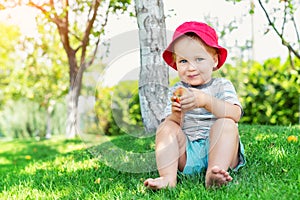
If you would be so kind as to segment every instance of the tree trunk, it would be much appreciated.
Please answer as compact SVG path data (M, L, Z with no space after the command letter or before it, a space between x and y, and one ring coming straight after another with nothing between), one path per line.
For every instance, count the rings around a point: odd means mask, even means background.
M46 109L46 119L47 117L46 132L45 139L50 139L52 136L52 128L51 115L53 111L54 107L55 106L50 104Z
M69 91L69 93L67 97L67 110L68 114L66 124L66 138L73 138L75 137L77 132L76 133L77 115L77 107L78 97L76 98L77 94L76 96L75 90L71 87Z
M81 83L82 78L78 78L78 81L80 81L80 83L76 83L76 84L70 87L69 93L67 97L67 107L68 113L66 125L66 138L74 138L77 134L78 115L78 101L80 93ZM82 75L83 74L79 75L82 76Z
M142 117L145 128L148 133L153 133L156 129L163 117L163 114L166 103L169 80L168 79L168 67L165 66L163 61L161 55L166 46L166 37L165 20L162 0L135 0L135 8L137 16L139 31L141 66L139 78L139 93Z
M93 64L97 51L100 40L100 36L104 30L104 28L107 24L108 17L110 12L115 13L120 10L126 11L127 2L118 2L121 4L112 4L110 3L106 11L106 15L99 14L98 11L102 3L106 4L106 1L102 2L101 0L94 0L87 5L82 7L80 1L74 4L73 2L69 7L69 0L57 1L50 0L48 3L41 4L40 2L35 3L31 1L28 2L29 5L38 9L52 22L56 24L63 46L68 57L70 80L70 88L69 93L67 96L67 103L68 115L66 125L66 138L73 138L77 134L78 112L78 101L80 93L83 73L85 69ZM70 30L69 17L79 13L73 9L82 10L81 14L83 15L88 14L88 16L85 29L78 34ZM90 36L92 33L95 37L96 41L94 48L93 54L89 61L86 59L88 46L90 45ZM99 26L94 26L94 22L98 21L99 17L103 17L104 22ZM76 47L72 47L74 39L80 43L80 45ZM71 11L72 15L69 15L69 11ZM80 56L75 54L79 52ZM75 22L75 27L77 27ZM113 11L110 9L113 8Z
M70 71L70 87L69 92L67 98L67 109L68 113L66 125L66 138L74 138L77 134L78 113L78 103L81 87L82 82L82 78L84 71L84 67L79 68L79 71L76 62L71 62L70 61L74 60L75 61L75 55L74 53L74 58L69 58Z

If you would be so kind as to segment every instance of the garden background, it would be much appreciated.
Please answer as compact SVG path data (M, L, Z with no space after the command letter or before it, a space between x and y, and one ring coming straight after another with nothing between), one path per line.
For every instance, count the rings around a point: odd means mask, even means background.
M138 67L129 71L124 71L121 78L108 69L125 55L120 56L111 63L105 63L105 58L109 53L109 49L104 55L96 54L92 56L93 48L87 46L86 60L92 58L94 62L84 71L78 105L77 126L77 136L71 139L66 137L66 121L68 117L68 101L67 96L71 85L68 57L55 24L49 22L49 18L40 14L32 15L36 25L24 27L35 27L34 36L24 30L20 24L12 23L15 11L20 5L1 0L0 44L0 199L196 199L200 197L207 199L278 199L296 199L300 197L299 144L298 139L300 131L300 95L300 60L282 40L287 35L281 34L282 38L271 35L278 45L278 49L284 48L287 53L263 58L254 55L258 52L255 41L261 41L250 34L240 41L238 37L243 26L259 12L259 4L255 1L225 1L221 3L235 10L246 8L245 12L238 17L224 22L215 13L198 15L199 19L204 20L215 26L220 33L220 40L229 50L229 56L226 64L214 74L232 80L244 109L244 113L239 126L241 137L244 142L248 165L239 173L234 175L234 183L217 191L206 191L203 184L203 176L191 177L180 177L177 189L155 192L147 190L142 186L144 178L156 175L154 154L154 134L144 134L138 90ZM100 15L105 16L109 25L109 19L119 22L120 31L123 17L127 15L130 22L136 23L133 2L127 1L108 1L100 8L107 8L107 13L102 9ZM279 1L275 4L265 1L265 5L271 7L270 16L277 13L287 17L280 21L279 30L283 30L284 24L297 23L294 27L299 28L299 1ZM102 34L102 46L109 47L109 39L114 40L117 36L111 36L118 27L102 26L106 21L100 18L97 26L91 31L90 45L96 44ZM166 25L173 23L183 13L168 1L164 1L165 5ZM296 34L287 43L299 53L300 46L299 29L293 29ZM262 37L271 37L270 32L274 31L265 17ZM87 13L92 1L80 4L74 14ZM74 32L68 33L73 36L86 24L74 22ZM75 37L69 43L82 48L81 41ZM171 86L178 80L171 70L169 81ZM111 84L104 84L107 78L117 83ZM81 54L75 56L78 60L84 51L80 49ZM274 16L274 25L279 22ZM129 65L120 65L118 69ZM229 37L234 34L235 40Z

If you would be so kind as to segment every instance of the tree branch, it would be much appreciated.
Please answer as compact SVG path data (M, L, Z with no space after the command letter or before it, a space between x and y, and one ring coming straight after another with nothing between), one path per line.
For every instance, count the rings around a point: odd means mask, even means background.
M288 5L285 1L284 10L284 17L281 30L281 34L283 37L285 25L286 24L287 10Z
M269 24L280 38L281 40L283 45L287 47L289 51L293 52L293 53L296 57L300 59L300 55L299 52L298 52L287 42L286 41L283 37L283 35L281 35L275 26L275 25L271 20L268 13L267 12L265 8L262 4L261 0L258 0L258 1L266 16L269 23Z
M54 3L53 0L50 0L49 3L41 4L43 5L38 5L31 1L28 2L28 6L30 6L36 8L42 12L48 19L54 23L55 23L58 28L59 33L61 38L61 40L66 51L67 53L70 49L68 34L68 16L66 15L64 19L60 19L55 11ZM52 17L46 9L45 10L45 6L49 6L51 10L50 12L53 12L54 17L53 15ZM65 0L67 1L69 0Z
M89 43L89 36L93 27L94 22L96 18L98 9L100 4L100 0L95 0L93 7L93 14L92 18L88 20L84 35L82 41L82 49L81 56L80 65L84 65L83 64L85 60L86 54L86 50Z
M39 10L49 19L53 22L56 23L54 18L52 18L49 14L49 12L43 7L48 6L50 6L50 4L45 3L41 5L38 5L31 1L30 0L27 4L27 6L33 7Z
M93 53L92 56L91 60L89 61L87 67L92 65L95 59L98 48L100 41L101 34L100 33L97 39L95 48ZM104 22L101 27L101 31L99 32L103 32L105 27L106 27L108 20L109 11L110 7L109 6L105 14L106 18L105 18Z
M298 44L299 46L299 50L300 48L300 37L296 23L294 18L292 15L293 26L294 26L297 37Z

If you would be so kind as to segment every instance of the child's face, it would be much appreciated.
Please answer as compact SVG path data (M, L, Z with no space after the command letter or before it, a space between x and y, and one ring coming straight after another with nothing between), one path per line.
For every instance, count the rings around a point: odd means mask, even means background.
M218 57L217 53L210 48L206 46L200 39L183 36L176 41L174 45L175 60L176 62L179 77L182 81L194 86L200 85L210 82L211 78L214 67L216 67L218 63Z

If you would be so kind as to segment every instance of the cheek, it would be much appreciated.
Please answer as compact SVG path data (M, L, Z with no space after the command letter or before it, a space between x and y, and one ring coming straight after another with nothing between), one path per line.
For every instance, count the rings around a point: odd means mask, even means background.
M208 60L204 62L198 67L198 71L204 74L206 74L212 72L214 67L214 62L211 61L213 60Z
M209 70L211 69L211 72L216 65L216 63L212 58L208 60L207 59L207 64L206 65Z
M182 68L177 68L177 72L180 79L184 78L185 74L185 70L180 69Z
M178 75L180 76L184 76L185 73L183 72L185 71L179 70L178 71Z
M184 73L185 69L184 71L184 68L179 65L177 65L177 70L178 74L180 74Z

